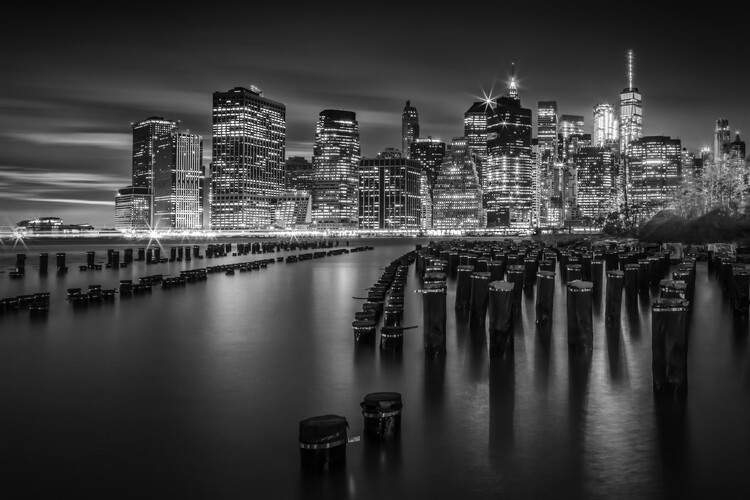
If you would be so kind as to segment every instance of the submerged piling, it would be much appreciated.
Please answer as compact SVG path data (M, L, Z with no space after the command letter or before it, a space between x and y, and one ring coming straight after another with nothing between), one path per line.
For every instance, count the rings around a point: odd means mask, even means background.
M591 282L579 280L568 281L567 288L567 305L566 303L568 344L570 350L584 352L593 350L593 320L592 297L593 285Z
M471 275L474 271L474 266L468 265L459 265L457 269L457 281L456 288L455 309L461 311L468 311L470 307L471 293Z
M425 355L430 358L437 358L444 357L446 353L446 306L447 288L445 284L435 283L419 291L423 296L423 334Z
M469 322L471 327L475 328L483 326L485 324L487 312L488 294L490 279L491 276L489 272L474 271L470 276L471 284L471 291L469 315Z
M492 281L489 285L488 289L489 297L488 303L489 323L489 352L491 356L500 355L513 352L514 339L513 298L515 284L507 281Z
M687 349L686 324L688 307L686 300L674 298L656 298L652 304L652 370L654 391L659 394L679 396L685 395L687 388Z
M553 316L553 309L555 286L555 273L552 271L545 271L541 270L537 272L537 279L536 286L537 290L536 299L536 324L551 324Z
M605 321L608 326L612 326L619 325L621 313L621 306L625 273L624 271L615 270L607 271L606 297L605 310Z

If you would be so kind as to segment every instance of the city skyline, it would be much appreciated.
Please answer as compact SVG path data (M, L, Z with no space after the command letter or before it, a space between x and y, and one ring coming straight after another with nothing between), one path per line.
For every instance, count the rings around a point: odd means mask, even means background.
M549 14L514 12L516 22L495 34L479 28L480 13L460 25L448 24L452 14L410 8L400 9L394 19L374 11L345 14L301 7L281 18L268 6L253 10L255 18L279 20L256 24L241 33L224 29L213 19L166 17L157 11L151 19L130 19L125 15L104 23L72 11L43 13L35 32L13 27L2 35L10 49L7 74L1 83L0 144L0 225L7 226L32 217L59 216L67 222L113 227L115 192L128 184L132 171L132 124L156 115L179 123L180 130L204 137L203 158L207 170L211 157L211 94L234 87L257 85L267 98L287 105L286 156L312 156L317 117L324 108L356 112L363 157L372 158L387 147L401 147L401 115L407 99L419 112L420 136L445 141L463 135L464 112L485 95L506 95L512 66L515 62L519 95L525 107L532 109L534 136L538 101L557 101L559 114L584 116L586 133L592 131L594 106L603 102L618 107L620 92L628 86L627 50L635 52L634 84L643 96L643 136L662 135L680 139L683 146L698 155L700 147L711 147L716 119L727 118L733 135L750 121L750 105L743 87L748 72L737 62L742 30L723 30L720 49L700 33L700 26L713 26L712 13L649 10L635 34L617 28L614 13L544 10ZM591 23L603 27L598 39L587 35ZM327 29L316 29L324 18Z

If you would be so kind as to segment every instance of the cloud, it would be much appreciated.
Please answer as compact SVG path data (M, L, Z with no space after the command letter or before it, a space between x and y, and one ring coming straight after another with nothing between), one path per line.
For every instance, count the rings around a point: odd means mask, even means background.
M101 205L110 207L110 208L114 206L114 202L112 200L108 201L88 200L84 199L75 199L53 198L26 198L26 201L46 203L61 204L94 205Z
M44 145L53 145L76 146L94 147L124 151L128 151L132 149L132 134L120 133L76 132L12 132L4 135L14 139Z

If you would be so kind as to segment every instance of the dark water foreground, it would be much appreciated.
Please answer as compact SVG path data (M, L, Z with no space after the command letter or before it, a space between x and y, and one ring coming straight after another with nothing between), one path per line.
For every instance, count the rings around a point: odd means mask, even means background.
M698 262L695 306L689 321L688 396L684 403L652 398L650 300L641 300L636 309L623 307L619 332L605 329L603 297L594 308L594 349L591 354L570 356L566 342L565 287L558 274L554 299L554 329L549 339L535 330L534 292L524 295L512 358L489 359L486 340L470 333L467 321L454 315L455 281L448 281L447 356L442 362L425 359L422 335L422 294L410 293L421 286L411 265L402 324L420 326L406 331L402 354L381 354L377 346L355 346L351 323L362 302L351 297L364 295L389 263L427 240L369 240L374 250L287 264L282 262L249 273L211 274L206 281L185 285L77 309L65 300L66 288L97 284L114 288L119 281L157 273L176 275L181 269L254 260L268 254L150 265L138 261L124 269L80 272L87 250L97 250L97 261L105 260L107 244L67 247L69 273L53 273L55 247L25 249L2 247L0 271L12 269L17 251L28 251L26 276L18 281L0 273L0 297L50 291L50 311L46 317L33 318L25 311L0 314L0 447L3 457L1 496L7 498L261 498L744 498L750 489L750 380L747 321L734 319L726 296L704 262ZM347 444L345 469L315 476L300 470L298 421L315 415L336 414L348 418L350 437L363 434L361 402L367 393L391 390L402 394L401 440L382 447L364 440ZM35 268L40 250L50 252L50 274L41 277Z

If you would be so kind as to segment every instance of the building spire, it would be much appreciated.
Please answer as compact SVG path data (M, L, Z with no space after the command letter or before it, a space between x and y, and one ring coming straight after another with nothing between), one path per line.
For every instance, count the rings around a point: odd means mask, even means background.
M633 53L632 49L628 51L628 89L633 89Z
M515 79L515 64L513 61L511 64L512 68L511 69L511 77L508 94L509 97L515 99L519 99L517 86Z

